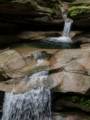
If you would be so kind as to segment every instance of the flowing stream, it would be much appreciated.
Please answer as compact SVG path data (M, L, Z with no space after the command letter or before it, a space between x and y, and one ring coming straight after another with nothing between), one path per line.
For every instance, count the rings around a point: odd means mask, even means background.
M71 19L67 18L66 17L64 28L63 32L63 36L68 37L70 37L70 34L69 36L71 27L73 21Z
M28 87L30 83L34 83L31 85L35 87L31 90L27 90L29 91L27 92L16 94L12 91L11 93L6 93L5 98L3 109L3 113L2 120L51 120L51 98L50 91L47 87L46 89L44 85L44 80L47 79L48 73L47 71L40 71L42 72L35 73L31 76L27 78L29 79L25 79L26 81L25 80L26 84L22 87Z
M48 72L46 71L40 71L42 72L35 73L32 75L28 77L25 77L24 81L23 79L23 84L21 84L25 89L25 87L27 88L32 87L32 89L26 89L27 92L16 94L12 91L11 93L6 93L5 96L4 104L3 109L3 113L2 120L51 120L51 97L49 88L47 79L48 75ZM66 16L64 20L65 22L64 26L63 35L60 37L53 37L49 39L49 41L53 41L67 43L72 43L72 41L69 34L70 34L71 25L73 21L71 19L67 18L67 15L64 16ZM42 63L43 63L42 55L40 54L34 54L34 56L37 60L37 66Z
M21 94L14 94L13 92L11 93L6 93L5 98L3 111L3 115L2 120L51 120L51 105L50 90L42 87L39 87L41 88L31 90L31 91Z
M65 21L63 33L63 35L59 37L53 37L49 38L49 41L59 42L66 43L72 43L72 41L69 34L70 34L70 32L71 26L73 21L71 19L67 18L66 17Z
M70 35L71 26L73 22L73 20L67 17L67 12L64 12L64 6L61 10L63 19L64 19L64 27L62 36L58 37L53 37L49 38L49 41L59 42L64 43L72 43L72 41Z

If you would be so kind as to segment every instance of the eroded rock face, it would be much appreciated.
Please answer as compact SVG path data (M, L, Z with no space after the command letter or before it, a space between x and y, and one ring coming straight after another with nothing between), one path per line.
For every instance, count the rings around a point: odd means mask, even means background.
M87 32L82 32L78 34L76 34L73 38L74 43L75 42L79 42L84 45L85 44L89 44L90 42L90 32L85 33Z
M0 27L5 31L6 29L4 28L10 29L10 31L15 31L11 28L15 28L18 32L18 27L22 29L23 28L24 28L23 24L24 25L31 30L42 30L42 28L44 29L55 30L55 29L59 30L61 28L59 27L60 25L62 30L63 19L62 18L61 7L64 2L63 0L51 0L47 1L41 0L12 0L7 3L7 2L7 0L4 0L6 3L4 2L6 4L1 4L0 5L0 14L2 19L0 21ZM69 5L69 12L68 10L69 17L73 18L74 22L74 26L81 29L88 28L90 27L90 4L89 0L86 1L82 0L65 0ZM0 0L1 1L2 1L1 3L4 1L2 0ZM33 24L33 27L30 26ZM77 2L72 2L75 1ZM2 15L3 13L3 17ZM3 20L3 24L2 22ZM23 18L25 19L22 19ZM21 27L22 25L22 28Z
M86 93L90 87L90 61L89 63L90 59L90 50L89 48L87 49L81 49L73 50L75 49L69 50L62 50L59 52L52 58L51 63L51 68L57 69L58 68L64 68L60 71L59 71L51 76L52 78L55 82L57 84L56 91L69 92L75 92Z
M25 90L26 91L31 89L35 86L33 85L37 86L37 80L31 83L24 78L26 77L24 76L29 76L29 77L34 73L42 71L51 71L51 73L48 77L46 81L47 81L47 84L51 90L53 87L55 91L66 92L72 92L87 93L90 88L90 48L88 47L89 48L75 49L62 50L52 51L56 54L52 54L51 58L47 59L45 56L49 54L45 52L44 60L40 59L40 61L35 60L35 58L32 58L33 52L28 52L27 56L23 51L22 55L20 51L18 52L14 50L8 50L1 53L3 54L0 54L0 67L2 72L2 68L4 72L3 74L8 77L8 76L10 77L8 81L0 83L0 90L9 91L11 91L13 87L14 88L15 88L17 92L21 92ZM29 82L29 86L27 88L26 86L28 83ZM41 52L40 55L41 57ZM28 61L27 59L28 57ZM36 53L37 55L37 52ZM25 82L26 81L28 82Z
M14 88L16 93L17 91L18 93L27 91L35 87L36 85L37 87L39 82L40 83L44 81L44 79L40 81L41 77L39 78L37 78L37 74L35 77L31 78L28 77L32 76L32 74L42 71L48 71L49 67L49 62L48 60L51 54L49 54L45 51L39 51L41 50L35 51L29 51L30 49L28 51L26 50L22 52L22 49L21 51L19 50L8 49L8 50L1 51L0 58L0 90L5 91L12 91ZM2 78L3 75L3 78L6 78L4 79L2 79Z
M22 58L19 53L14 50L6 50L0 53L0 70L3 76L5 75L6 77L6 75L12 78L14 77L14 75L15 71L16 71L24 67L25 66L25 62ZM17 74L16 76L18 76Z
M0 57L0 75L5 76L3 75L7 76L6 75L13 79L16 78L22 77L26 75L30 75L30 73L34 73L34 70L37 71L39 70L36 70L40 68L41 71L43 69L42 66L49 66L49 61L47 59L49 55L50 54L48 54L44 51L39 51L41 50L35 51L29 51L30 49L27 51L27 47L25 52L24 50L22 51L21 49L21 51L17 49L18 50L10 49L2 51L1 50ZM37 60L39 56L40 60L40 61ZM44 60L40 58L43 57L44 57Z

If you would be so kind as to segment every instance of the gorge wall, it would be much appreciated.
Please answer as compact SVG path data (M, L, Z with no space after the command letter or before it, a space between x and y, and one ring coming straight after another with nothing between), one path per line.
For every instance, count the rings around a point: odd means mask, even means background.
M32 0L4 0L0 0L0 92L0 115L2 115L2 111L4 95L5 92L11 92L14 87L16 94L20 94L31 90L34 86L38 85L42 82L51 90L53 120L90 120L90 61L90 29L89 31L90 25L90 0ZM67 16L73 20L72 28L70 34L71 40L72 38L72 43L68 44L64 44L47 41L48 38L53 37L58 37L62 36L62 32L64 24L64 20L63 19L62 14L66 13L67 11ZM41 79L36 79L28 83L27 78L32 77L34 73L38 73L42 71L48 71L48 77L43 80L43 81L37 82Z

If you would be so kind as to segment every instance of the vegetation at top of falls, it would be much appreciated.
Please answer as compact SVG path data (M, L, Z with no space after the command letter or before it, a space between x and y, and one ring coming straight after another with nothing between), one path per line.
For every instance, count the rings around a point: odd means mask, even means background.
M46 12L48 13L48 15L53 17L56 16L54 17L59 17L61 12L59 11L61 11L61 7L64 1L65 2L69 2L69 8L68 15L71 17L75 17L75 16L83 14L90 13L90 5L88 0L84 0L86 1L84 3L83 0L78 0L80 1L76 0L0 0L0 2L8 2L12 3L13 2L15 3L28 4L27 7L28 5L31 9L32 10Z
M68 11L68 15L71 17L75 17L79 15L89 14L90 12L90 5L86 5L88 4L84 5L86 6L82 5L74 6L70 7Z

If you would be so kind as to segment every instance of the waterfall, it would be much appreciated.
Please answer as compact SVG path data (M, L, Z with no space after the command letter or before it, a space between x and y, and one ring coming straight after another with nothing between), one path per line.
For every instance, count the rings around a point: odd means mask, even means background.
M7 93L6 92L5 98L3 111L3 115L2 120L51 120L51 108L50 108L51 106L50 101L51 103L50 93L49 89L48 89L41 87L40 88L31 90L31 91L21 94Z
M26 79L26 85L22 87L28 86L30 81L30 83L31 83L35 81L36 81L37 85L33 89L23 93L15 94L14 92L8 93L6 93L4 103L3 109L3 113L2 120L51 120L51 99L50 90L44 86L43 87L44 82L43 82L47 77L47 72L45 71L41 71L43 72L39 72L34 74L28 78L28 83ZM41 85L40 83L41 80Z
M72 26L73 20L72 19L66 18L65 21L63 33L63 35L59 37L53 37L49 38L49 41L59 42L66 43L72 43L72 41L69 34L70 34L71 24Z
M43 63L44 63L44 59L38 59L37 62L37 66Z
M43 71L35 73L29 77L29 82L27 78L27 82L26 87L32 86L30 87L33 88L43 87L41 86L49 88L48 81L48 71Z
M37 67L38 66L41 64L43 64L50 54L46 53L48 52L42 51L34 51L32 54L32 56L37 63Z
M64 10L64 6L62 9L61 7L62 15L62 16L64 20L64 27L62 36L58 37L53 37L49 38L49 41L57 42L68 43L72 43L72 41L69 34L70 34L71 26L73 22L73 20L67 17L67 11Z
M67 18L65 21L64 29L63 32L63 36L68 37L69 37L69 35L71 27L73 21L71 19Z

